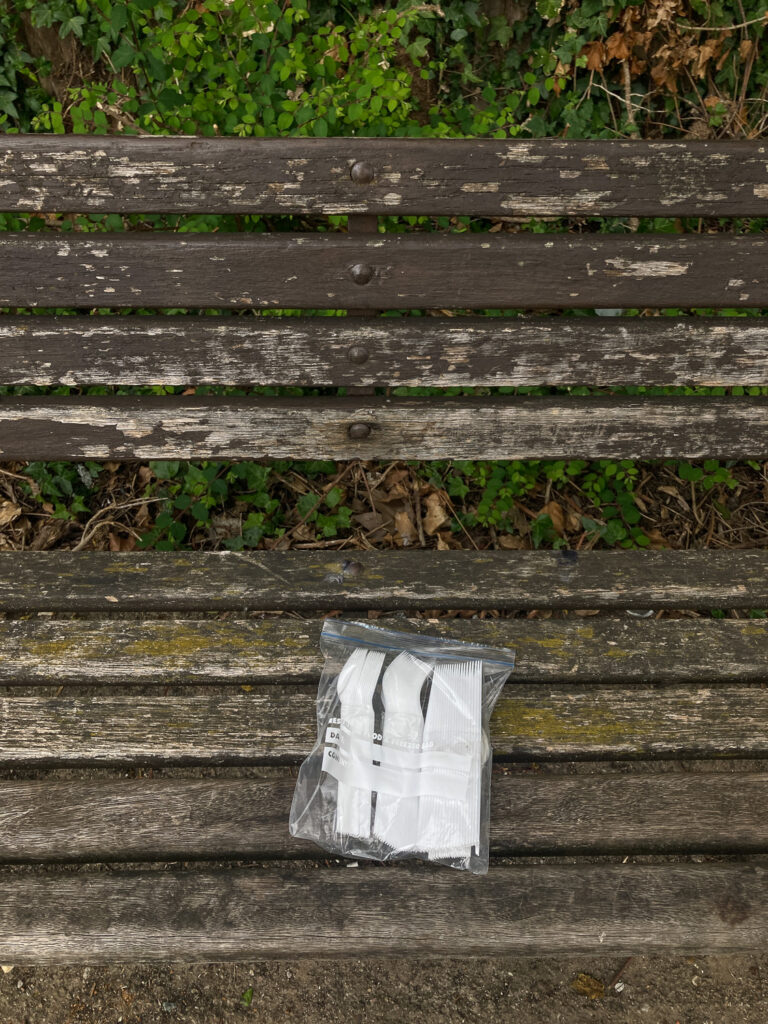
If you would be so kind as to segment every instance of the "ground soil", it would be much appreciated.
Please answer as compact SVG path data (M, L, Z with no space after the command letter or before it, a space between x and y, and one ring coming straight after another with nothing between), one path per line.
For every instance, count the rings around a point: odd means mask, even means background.
M627 960L620 957L565 959L495 959L423 961L378 960L335 962L309 960L199 966L38 968L16 968L0 977L0 1023L5 1024L229 1024L250 1021L320 1024L450 1024L468 1022L531 1024L579 1024L592 1021L613 1024L764 1024L766 1018L768 954L712 957L636 957L627 964L617 982L600 998L582 994L586 975L607 986ZM243 1005L243 994L253 990L250 1006Z

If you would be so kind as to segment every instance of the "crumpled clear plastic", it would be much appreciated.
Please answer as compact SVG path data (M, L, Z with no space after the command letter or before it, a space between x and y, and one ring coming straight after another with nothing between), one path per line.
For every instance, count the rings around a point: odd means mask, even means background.
M300 769L290 813L290 835L313 841L334 856L380 860L421 859L480 874L488 869L490 794L492 754L489 731L490 713L514 665L514 651L421 634L387 629L368 623L326 619L320 645L325 659L317 696L317 741Z

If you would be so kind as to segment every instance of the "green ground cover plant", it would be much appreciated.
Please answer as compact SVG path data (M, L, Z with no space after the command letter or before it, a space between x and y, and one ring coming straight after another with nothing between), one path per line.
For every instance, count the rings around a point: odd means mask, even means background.
M19 132L231 135L244 137L345 135L526 138L757 137L768 125L768 56L764 55L765 5L757 0L615 0L541 0L509 4L471 2L371 4L244 0L129 0L23 0L0 10L0 131ZM708 542L716 529L724 544L761 535L761 526L744 511L764 486L762 465L715 462L448 462L392 466L279 461L266 464L219 462L156 462L145 465L38 463L2 469L9 513L0 519L11 547L31 543L47 529L43 546L86 542L90 546L178 548L214 545L236 549L345 543L560 547L595 546L645 547ZM155 228L182 231L346 230L346 218L228 217L191 214L185 217L0 215L0 230L115 231ZM765 220L536 219L521 224L462 218L386 218L386 230L581 232L763 232ZM627 394L766 395L767 388L613 388ZM0 388L0 393L179 393L183 388L102 388ZM586 386L570 388L446 389L444 395L503 393L606 393ZM197 387L196 393L299 394L298 389ZM763 310L669 310L659 315L755 316ZM434 394L436 389L396 389L393 394Z

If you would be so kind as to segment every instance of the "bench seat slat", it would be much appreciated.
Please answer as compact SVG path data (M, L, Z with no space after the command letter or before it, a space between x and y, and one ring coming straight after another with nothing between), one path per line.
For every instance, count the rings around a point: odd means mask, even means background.
M323 664L319 646L322 621L317 619L301 621L290 618L237 620L147 619L141 622L113 619L99 621L65 619L0 621L0 685L44 685L73 683L94 685L191 684L316 683ZM514 682L556 681L633 683L747 681L762 682L768 674L768 621L684 619L647 622L625 617L573 619L394 620L395 627L515 649Z
M70 780L4 781L0 790L0 862L117 861L298 857L318 858L325 855L314 844L290 837L287 826L295 779L287 776L273 779L229 778L208 779ZM768 773L673 773L561 776L541 774L494 775L491 790L490 842L494 855L548 855L652 853L768 853L768 826L765 809L768 793Z
M298 869L173 872L133 872L15 875L0 879L0 960L17 964L172 960L209 961L278 957L453 956L517 954L607 954L732 952L763 947L768 939L768 877L764 868L751 864L543 865L502 866L483 877L420 868L307 871Z
M553 215L765 216L768 194L765 145L758 141L688 141L540 140L326 139L136 138L22 135L3 137L1 209L21 211L165 212L366 213L390 214ZM349 169L357 161L369 163L376 175L370 184L354 184Z
M768 397L571 397L369 398L365 403L359 398L213 398L205 396L72 397L16 396L4 398L0 406L0 456L3 460L158 459L451 459L459 452L467 460L585 458L638 459L677 458L762 459L768 457ZM350 437L351 424L366 424L369 434L361 440Z
M198 384L324 386L335 385L460 386L591 385L595 386L758 385L768 384L768 326L760 319L720 317L585 318L564 316L531 318L447 317L390 317L367 322L336 317L257 318L240 316L102 316L93 318L36 316L0 318L0 345L3 353L2 382L9 385ZM363 363L349 359L353 347L368 353Z
M171 552L117 553L92 551L0 552L0 612L56 611L73 612L157 611L198 613L203 610L342 610L349 612L373 609L492 608L650 609L667 608L768 608L768 552L759 549L711 550L677 551L439 551L403 550L381 551Z
M0 305L16 307L166 307L331 309L494 308L666 307L768 307L768 239L761 235L541 234L452 234L394 233L371 237L328 233L83 233L0 233ZM357 283L353 268L367 269Z
M315 689L304 689L281 695L271 687L245 694L180 696L0 697L0 765L74 766L96 764L213 765L294 763L306 756L315 739ZM595 688L510 683L498 701L492 721L492 738L496 754L517 761L624 759L633 758L768 757L768 691L761 687L742 687L726 684L711 688L679 687L663 688L607 686Z

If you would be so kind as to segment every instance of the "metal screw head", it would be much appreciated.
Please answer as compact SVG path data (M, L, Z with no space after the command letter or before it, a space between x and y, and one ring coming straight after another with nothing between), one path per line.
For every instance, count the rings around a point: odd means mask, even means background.
M368 264L355 264L350 269L350 274L353 281L360 285L367 284L372 279L374 272L373 267Z
M349 438L353 440L362 440L368 438L371 432L371 428L369 424L358 422L350 425L348 432Z
M352 363L359 364L365 363L369 357L369 352L365 347L357 345L351 347L348 352L348 358Z
M363 185L372 183L375 176L374 168L368 163L364 161L357 161L352 166L350 170L350 176L353 182Z

